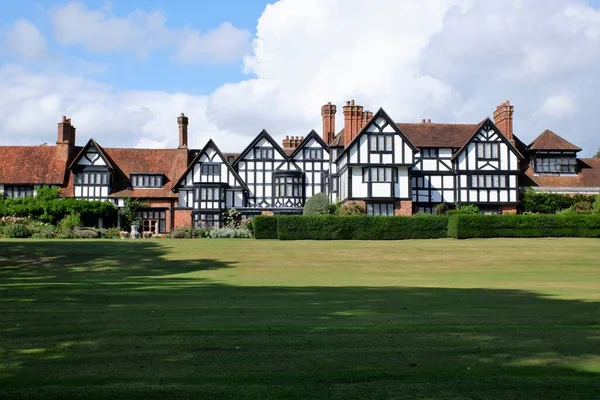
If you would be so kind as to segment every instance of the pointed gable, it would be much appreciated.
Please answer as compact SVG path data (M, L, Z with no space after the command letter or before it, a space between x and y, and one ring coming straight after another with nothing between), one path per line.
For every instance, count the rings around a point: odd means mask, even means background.
M533 141L528 147L528 150L533 150L535 151L546 150L571 151L578 152L582 149L574 145L555 133L547 129L535 139Z
M234 160L233 167L237 166L242 160L247 159L253 159L254 157L253 151L255 147L273 147L273 160L287 160L288 157L284 151L276 141L272 137L267 131L263 129L251 143L246 147L235 161Z
M94 139L90 139L87 144L83 147L73 160L69 166L69 169L73 169L77 166L84 167L104 167L110 170L114 169L109 157L105 151Z
M320 135L318 135L313 129L298 146L293 152L290 156L291 159L295 159L304 148L309 147L314 147L314 144L316 144L322 148L328 153L328 146L323 140Z
M485 141L484 137L489 137L491 134L498 141L503 143L520 159L524 158L522 154L518 150L501 132L498 128L490 118L485 118L481 123L476 126L476 128L471 136L455 154L453 158L455 159L459 157L469 146L473 142L478 140L478 138Z
M235 170L227 160L226 156L222 153L214 141L210 139L201 151L198 152L188 167L173 187L173 191L177 191L178 187L200 182L201 166L204 163L218 164L226 170L221 172L221 176L225 178L224 183L228 183L232 187L240 187L245 190L249 189Z

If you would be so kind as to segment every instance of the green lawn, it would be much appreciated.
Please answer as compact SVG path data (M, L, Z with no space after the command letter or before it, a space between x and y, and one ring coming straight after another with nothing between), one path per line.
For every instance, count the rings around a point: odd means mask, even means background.
M365 242L298 242L200 239L196 240L82 241L0 241L0 398L99 399L367 399L374 398L441 399L600 399L600 240L567 239Z

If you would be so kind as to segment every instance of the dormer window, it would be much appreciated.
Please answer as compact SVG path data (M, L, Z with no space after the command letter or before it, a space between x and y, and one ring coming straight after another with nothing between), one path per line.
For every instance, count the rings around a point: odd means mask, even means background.
M161 188L164 184L163 174L132 174L131 177L132 188Z
M433 159L438 158L438 149L423 149L422 152L422 158L429 159Z
M541 156L537 156L534 160L534 170L536 173L561 174L575 174L577 164L575 156L558 156L545 155Z
M254 158L257 159L273 159L273 148L271 147L257 147L255 148L254 149Z
M499 143L477 143L477 158L480 160L499 160Z
M220 171L220 163L206 163L201 165L201 175L219 176L221 172Z
M323 149L319 148L307 148L303 149L303 156L305 160L322 160L323 158Z

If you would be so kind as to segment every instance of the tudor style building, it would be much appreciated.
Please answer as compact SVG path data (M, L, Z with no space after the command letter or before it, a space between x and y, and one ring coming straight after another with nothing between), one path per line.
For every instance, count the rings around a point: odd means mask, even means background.
M239 154L222 153L212 139L200 150L188 149L188 118L182 113L178 118L179 146L175 149L133 149L105 148L91 138L84 146L76 146L76 129L65 116L59 124L56 146L0 146L0 195L7 197L32 196L42 186L60 186L64 197L112 201L118 207L124 207L128 197L148 202L149 207L139 212L143 231L166 233L177 227L196 225L220 226L226 209L237 208L245 218L255 215L275 213L300 214L307 199L318 193L327 193L331 201L361 203L371 215L411 215L417 212L432 213L437 204L475 204L486 213L517 213L520 189L531 187L535 190L563 193L600 194L600 160L576 158L580 149L548 129L527 146L513 134L513 106L507 101L498 106L493 116L474 124L438 124L425 119L418 123L397 123L382 108L374 114L349 100L343 107L344 126L337 132L335 128L336 106L329 103L322 107L322 134L312 131L305 137L286 137L280 146L265 129Z

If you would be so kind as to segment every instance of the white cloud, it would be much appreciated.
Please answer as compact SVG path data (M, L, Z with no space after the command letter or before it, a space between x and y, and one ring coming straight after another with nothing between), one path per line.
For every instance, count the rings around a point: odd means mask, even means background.
M63 45L80 45L92 52L132 52L140 58L144 58L153 50L168 50L175 49L175 59L183 63L199 63L226 62L240 59L248 50L249 33L226 23L210 31L203 33L194 28L178 29L171 29L166 26L166 17L162 11L147 11L137 10L124 17L113 15L109 4L96 10L87 9L82 2L71 2L53 8L50 14L56 40Z
M251 54L244 59L244 69L253 76L241 82L224 85L208 96L146 91L127 92L90 80L69 76L32 74L19 69L4 68L0 73L0 117L2 132L21 135L15 141L27 142L54 139L51 128L65 112L72 117L81 137L95 136L104 145L176 146L177 136L176 117L180 111L189 113L191 141L199 148L211 137L225 150L241 150L263 127L276 137L307 134L313 128L320 132L320 106L330 100L338 105L338 127L341 127L341 104L351 98L373 111L382 106L397 120L408 122L430 117L434 122L476 122L491 115L497 104L509 98L515 106L516 134L527 142L548 127L584 149L587 155L600 146L596 114L600 101L596 95L600 90L600 13L580 0L506 0L501 3L466 0L286 0L267 6L259 20ZM192 54L221 58L219 51L205 50L202 34L191 35L190 42L200 42L200 53L179 50L180 61L203 60ZM164 20L147 18L143 25L151 33L164 28ZM144 39L138 37L120 49L129 51L144 47ZM120 20L105 10L95 10L107 18ZM103 41L110 42L110 37L98 32ZM145 48L153 48L151 39Z
M553 95L546 98L541 106L533 115L545 118L550 120L561 119L571 117L577 113L577 107L575 102L571 96L567 94L556 94L558 95Z
M2 32L1 45L4 51L25 59L39 59L46 55L47 51L47 44L45 39L38 29L30 22L26 20L16 20L6 31Z

